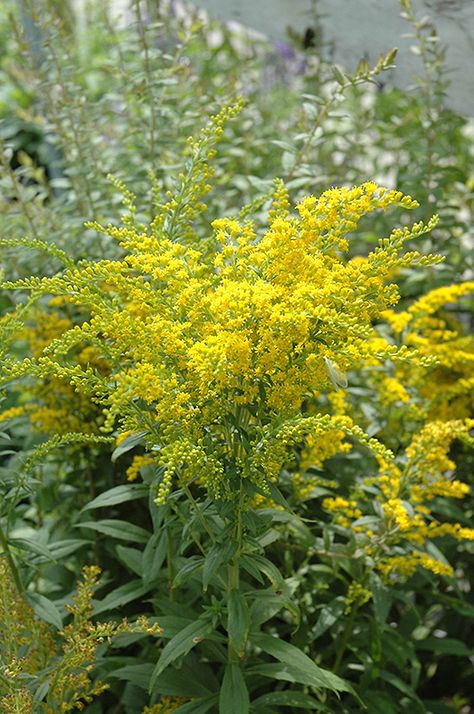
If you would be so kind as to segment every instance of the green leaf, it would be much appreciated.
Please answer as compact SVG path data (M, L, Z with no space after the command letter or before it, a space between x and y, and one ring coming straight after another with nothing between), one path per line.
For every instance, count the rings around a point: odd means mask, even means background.
M185 563L180 569L173 580L172 586L177 587L181 584L199 568L201 567L204 561L204 557L195 555L187 558Z
M217 543L212 546L205 558L203 569L203 588L206 592L212 578L218 570L224 567L230 560L236 551L237 547L236 543L232 541L228 541L224 543Z
M119 545L116 548L117 554L121 562L125 564L132 572L141 577L143 574L143 569L142 565L143 561L143 554L140 550Z
M56 605L52 601L40 594L27 592L26 597L36 613L41 619L55 627L56 629L61 630L63 626L61 615Z
M90 544L92 541L84 539L67 539L59 541L53 542L49 544L49 548L53 555L55 560L58 560L74 552L85 545Z
M452 638L445 637L447 638L428 637L428 638L416 642L415 645L416 649L431 651L451 655L466 657L471 657L474 653L472 648L467 647L465 643L459 640Z
M438 593L437 597L440 602L446 604L450 608L463 615L467 617L474 618L474 605L457 597L451 597L447 596L442 593Z
M315 539L310 530L300 518L290 511L286 511L275 509L265 509L264 512L268 512L272 514L272 523L279 522L287 523L301 542L307 544L307 547L314 543Z
M239 562L243 569L245 570L259 582L262 584L265 582L261 574L259 569L253 561L252 557L247 555L242 555Z
M384 66L388 66L392 65L395 59L398 52L398 48L392 48L392 49L388 51L384 58Z
M228 605L228 614L227 629L229 636L230 643L239 656L243 656L246 642L247 642L250 623L250 615L248 606L245 598L242 593L236 590L231 590L229 594Z
M219 695L219 714L248 714L249 710L249 696L247 687L239 664L227 664Z
M256 591L255 596L250 609L250 616L251 626L255 629L259 628L260 625L267 621L283 608L285 605L285 597L276 594L272 589L270 590Z
M285 585L282 575L276 566L269 560L263 556L253 553L253 554L241 557L242 562L245 557L246 564L250 560L255 567L267 577L275 588L283 589Z
M421 705L421 702L411 687L397 676L383 669L380 673L380 678L387 682L407 696Z
M163 628L163 638L170 639L180 632L186 627L196 620L192 618L169 615L159 615L160 626Z
M370 587L373 597L373 607L376 619L379 624L384 624L389 613L392 603L392 598L391 591L385 586L380 578L377 575L373 574L370 580Z
M314 640L321 636L325 632L342 616L345 606L343 597L337 597L321 609L320 614L311 634Z
M323 710L326 706L309 695L299 691L286 690L282 691L267 693L252 702L252 709L259 713L261 707L275 705L279 707L284 707L301 708L309 710Z
M354 692L349 684L339 677L330 672L319 667L305 654L301 650L287 642L278 638L263 633L259 633L251 636L252 642L268 654L283 663L291 662L291 668L299 671L306 681L298 680L317 689L322 687L336 691Z
M296 517L292 510L290 505L276 485L270 482L267 485L269 490L270 496L273 501L284 508L286 513L293 517Z
M247 668L247 674L264 676L274 680L279 680L294 683L307 684L307 676L296 667L289 664L285 664L278 662L280 663L264 663Z
M146 484L125 484L113 488L106 491L95 498L84 507L82 511L115 505L145 497L148 493L149 489Z
M49 561L54 561L55 557L49 548L36 541L30 539L24 538L13 538L9 540L9 544L22 550L28 551L33 553L45 557Z
M205 639L213 630L212 624L207 620L199 619L195 622L193 622L172 638L164 648L154 670L151 681L150 688L153 689L156 680L161 673L174 661L181 656L186 654L201 641Z
M88 522L82 522L75 525L76 528L85 528L97 531L114 538L121 540L131 541L141 543L146 543L151 536L151 533L140 527L126 521L115 519L104 519L104 520Z
M116 447L111 456L111 461L114 463L120 456L129 451L139 444L143 444L143 437L149 432L145 431L143 431L133 434L131 434L123 440L120 445Z
M150 590L150 585L144 585L141 578L129 582L117 588L111 592L101 601L95 604L94 609L94 614L99 614L105 611L114 609L140 597Z
M334 66L333 69L334 75L337 82L342 86L344 86L346 82L346 78L342 71L336 66Z
M201 662L193 661L192 652L180 666L179 669L172 666L168 668L154 680L153 692L166 696L201 697L205 697L215 691L218 685L210 671L209 666Z
M278 140L272 140L271 143L287 152L292 153L296 153L297 150L295 145L284 141Z
M34 704L38 703L44 700L49 689L51 681L51 677L47 677L38 687L34 693L34 697L33 698Z
M155 533L148 542L143 553L143 577L145 584L154 581L158 576L162 565L166 557L168 542L168 534L166 530L163 530L159 533Z
M143 663L144 664L129 665L113 670L108 673L108 677L113 677L131 682L137 686L145 690L148 690L150 680L153 670L153 664Z

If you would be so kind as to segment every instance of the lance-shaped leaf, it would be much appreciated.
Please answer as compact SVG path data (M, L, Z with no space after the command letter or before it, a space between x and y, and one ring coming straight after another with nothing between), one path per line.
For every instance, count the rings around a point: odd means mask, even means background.
M219 701L219 714L248 714L249 710L249 696L247 687L240 666L232 663L227 665L220 690Z
M236 590L232 590L229 594L228 605L228 618L227 627L230 643L239 656L243 656L248 635L250 623L250 615L247 603L243 594Z
M164 648L155 668L153 672L150 685L152 691L155 682L159 675L173 662L178 658L186 654L201 641L207 637L212 632L213 628L212 624L208 620L200 619L191 623L171 639Z
M283 663L291 663L291 668L299 673L303 676L298 680L316 689L326 688L335 691L344 691L353 693L351 686L341 678L327 670L325 670L316 665L306 654L296 647L285 641L270 635L260 633L252 636L252 642L273 657Z

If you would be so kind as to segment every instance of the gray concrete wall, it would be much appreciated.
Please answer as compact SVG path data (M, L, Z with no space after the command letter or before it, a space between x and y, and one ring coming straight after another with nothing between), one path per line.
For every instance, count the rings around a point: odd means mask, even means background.
M411 85L413 75L421 71L421 60L410 49L414 42L412 38L407 37L413 30L401 16L401 7L398 0L317 0L316 4L325 46L330 48L327 59L351 70L355 68L362 57L373 63L379 54L395 47L399 48L396 64L397 68L384 80L405 87ZM448 92L448 104L457 111L474 117L474 0L413 0L413 7L418 18L426 16L435 24L442 44L446 46L446 62L451 83ZM272 40L286 40L288 26L300 33L314 24L313 1L309 0L193 0L193 4L208 11L210 15L225 20L234 20L267 35Z

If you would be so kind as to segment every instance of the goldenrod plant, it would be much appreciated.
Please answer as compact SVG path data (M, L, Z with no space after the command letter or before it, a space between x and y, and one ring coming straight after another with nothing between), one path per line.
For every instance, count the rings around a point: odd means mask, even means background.
M0 300L1 364L0 545L3 580L1 708L19 713L82 710L90 714L236 714L310 710L335 714L464 713L472 690L472 394L472 131L469 121L444 107L443 45L434 28L407 0L400 4L423 63L416 91L389 89L383 73L397 61L393 50L353 71L329 67L318 49L271 48L264 40L246 41L234 31L193 11L174 13L174 4L132 0L125 25L116 24L105 3L86 6L78 24L75 4L7 0L0 12L1 73L6 88L0 99L2 154L0 237L4 272Z
M443 540L471 541L474 531L458 520L443 519L436 500L463 499L469 486L448 476L455 466L447 451L455 439L471 445L472 419L432 419L418 376L403 386L401 372L435 378L444 354L427 348L424 339L394 340L390 331L413 320L413 330L424 329L416 317L468 292L467 284L428 294L403 313L394 313L400 298L395 276L406 269L434 270L443 258L406 248L435 227L438 217L391 230L364 257L346 255L360 220L370 212L418 208L414 198L369 182L352 188L331 188L319 196L306 196L293 208L283 181L276 180L266 228L256 228L250 216L213 219L205 235L195 229L212 176L213 151L226 126L242 109L241 101L224 107L189 143L187 168L147 225L137 214L135 196L117 180L126 211L120 224L89 224L119 243L113 259L65 261L65 269L51 276L5 281L2 288L31 295L3 320L11 348L2 363L2 384L10 392L30 383L26 412L48 437L19 467L26 475L53 452L85 442L97 450L115 440L112 462L130 461L114 473L122 478L85 504L73 527L106 538L95 551L100 560L117 559L135 577L111 590L95 609L97 614L132 602L143 617L155 616L163 629L164 647L155 652L145 646L136 665L125 656L102 661L110 680L127 680L145 711L272 711L280 704L330 712L379 707L385 696L353 677L345 665L367 608L374 606L382 633L392 600L408 578L422 571L455 584L456 573L441 551ZM395 398L405 406L415 430L398 454L360 425L348 401L352 386L366 371L380 394L381 413ZM339 590L323 631L342 618L343 632L319 655L313 645L323 614L318 603L321 587ZM56 411L44 411L43 385L55 385L60 404L77 403L78 430L63 428L72 423ZM339 459L341 475L327 479L326 463ZM13 563L19 540L7 533L4 537ZM123 514L123 504L143 499L149 504ZM105 507L123 518L90 518ZM4 413L5 422L20 416L15 405ZM398 676L380 680L410 690ZM22 356L25 337L31 348ZM419 700L414 691L406 705Z

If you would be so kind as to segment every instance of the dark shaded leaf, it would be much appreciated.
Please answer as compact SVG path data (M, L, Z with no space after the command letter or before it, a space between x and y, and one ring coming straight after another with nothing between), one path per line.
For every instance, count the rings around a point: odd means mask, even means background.
M232 589L229 594L228 603L228 616L227 627L230 643L239 655L242 656L244 652L249 630L250 622L250 615L248 606L245 598L242 593Z
M159 574L164 561L166 557L168 542L168 534L166 530L163 530L159 533L155 533L148 542L143 553L142 567L143 573L143 578L145 583L151 582L157 578Z
M212 624L207 620L199 619L195 622L193 622L182 630L169 641L163 650L153 673L150 687L153 688L158 677L169 665L179 657L186 654L202 640L206 638L213 630Z
M205 592L212 578L218 570L227 565L236 551L237 547L236 543L232 541L228 541L224 543L218 543L212 546L205 558L203 569L203 588Z
M121 562L125 564L128 568L138 576L142 577L143 573L142 560L143 562L143 554L140 550L119 545L116 548L117 554Z
M134 448L136 446L143 443L143 437L149 432L143 431L135 434L131 434L122 441L120 445L116 447L111 456L111 461L114 463L120 456Z
M58 630L62 629L63 624L61 615L56 605L51 600L40 594L39 593L26 593L26 597L37 615L46 622L54 626Z
M124 605L131 601L141 597L150 590L150 586L144 585L141 578L129 582L117 588L108 594L102 601L98 602L94 605L94 614L99 614L107 610L111 610Z
M298 670L306 681L298 680L315 688L326 688L336 691L342 691L353 692L352 687L342 679L329 671L323 669L318 666L305 654L301 650L287 642L278 638L264 634L258 634L251 637L252 642L268 654L283 663L291 662L292 669Z
M144 484L125 484L113 488L101 494L88 503L82 510L84 511L97 508L110 506L119 504L144 497L148 494L149 487Z
M326 708L323 704L304 692L298 691L284 690L286 691L271 692L260 697L252 702L252 708L255 712L259 712L261 707L275 705L279 707L288 707L301 708L309 710L323 710Z
M249 710L249 693L239 664L227 664L219 695L219 714L248 714Z
M147 543L152 534L140 527L126 521L115 519L104 519L106 520L77 523L75 527L80 528L84 528L94 530L114 538L121 540L131 541L141 543Z

